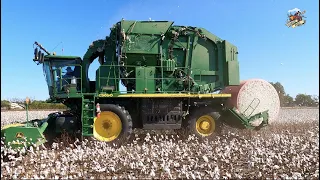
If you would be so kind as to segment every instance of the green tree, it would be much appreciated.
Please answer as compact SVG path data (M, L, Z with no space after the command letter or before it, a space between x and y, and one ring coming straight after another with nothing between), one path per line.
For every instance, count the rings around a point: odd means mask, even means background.
M296 105L300 106L304 106L311 107L317 106L317 104L315 100L313 99L311 95L302 94L298 94L295 99L295 101Z
M1 108L5 108L10 109L10 102L6 100L1 100Z
M288 97L290 100L289 94L288 96L285 92L285 90L283 86L280 82L275 82L277 83L270 82L271 86L272 84L273 86L276 90L278 94L280 102L280 105L281 107L286 106L287 103L285 102L288 101Z
M47 103L52 103L52 100L49 98L44 101Z
M288 94L287 93L284 97L283 102L283 106L286 107L293 107L295 104L293 97L292 97Z
M279 93L285 95L285 90L283 86L280 82L275 82L277 83L270 82L270 84L272 84L277 91Z
M319 106L319 96L315 95L313 95L312 98L315 104L315 106Z

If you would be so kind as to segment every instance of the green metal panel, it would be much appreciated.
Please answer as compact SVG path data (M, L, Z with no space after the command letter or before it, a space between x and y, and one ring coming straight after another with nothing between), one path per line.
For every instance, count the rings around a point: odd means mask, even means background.
M225 79L229 81L224 83L228 86L237 85L241 84L240 83L239 72L239 65L238 61L228 61L227 64L227 75L228 75Z
M164 39L164 41L162 44L162 58L165 59L170 59L170 55L172 56L171 59L175 61L177 66L182 67L184 67L186 64L186 57L188 50L188 37L186 36L179 36L176 42L177 43L174 43L172 51L170 51L170 45L172 42L170 38Z
M124 20L122 21L121 22L121 30L123 30L126 32L124 33L135 34L141 34L158 35L166 33L166 32L173 23L174 22L168 21L128 21Z
M158 55L142 54L129 54L131 53L125 55L127 56L126 61L128 65L139 66L156 66L157 64L157 59L159 59ZM133 67L132 70L134 69Z
M171 25L173 24L173 22L165 21L121 21L121 29L122 33L125 33L125 44L126 50L125 48L126 53L145 54L159 54L159 42L161 38L161 35L166 33Z
M238 61L238 57L237 56L238 52L237 47L225 40L223 42L225 54L225 60L228 61Z
M135 68L136 70L136 91L140 92L144 92L145 86L144 77L145 71L144 67L137 67Z
M231 85L239 85L240 83L240 79L239 64L237 56L238 52L237 47L226 41L223 41L224 59L225 64L224 73L224 82L226 86Z
M127 41L126 46L126 53L131 53L154 54L158 54L159 44L158 46L161 37L160 35L156 36L157 35L138 35L132 34L134 35L127 35L127 38L131 39Z
M198 28L201 32L202 34L206 36L207 39L209 39L215 43L219 42L217 41L222 41L222 39L211 33L207 30L203 28Z
M145 72L147 91L149 93L154 93L155 91L155 67L147 67L146 69L145 67Z
M154 93L155 91L155 67L136 67L136 90L137 92Z
M191 69L192 67L192 74L199 85L204 85L210 83L214 83L218 81L218 63L222 63L221 60L219 62L218 55L218 49L216 45L213 41L207 41L203 39L198 38L198 39L194 44L194 48L192 54Z
M1 130L1 137L5 137L5 144L9 146L9 142L12 148L17 148L24 147L24 142L28 147L32 144L40 145L46 142L46 138L44 137L43 133L46 129L49 123L45 122L39 127L35 127L30 124L32 123L25 123L25 126L11 127Z
M211 41L206 41L203 39L199 39L196 43L193 51L192 66L193 69L199 69L213 71L217 70L218 58L217 53L217 49L216 44Z

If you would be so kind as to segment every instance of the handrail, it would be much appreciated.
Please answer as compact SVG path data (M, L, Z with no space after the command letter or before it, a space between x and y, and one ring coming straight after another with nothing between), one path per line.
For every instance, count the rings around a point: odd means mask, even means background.
M127 77L120 77L119 71L121 66L130 70L127 71L133 70L132 69L140 66L128 65L116 65L112 64L110 65L100 65L97 75L96 80L100 79L96 83L96 87L101 87L101 80L107 80L108 85L110 81L119 82L122 80L137 80L141 79L150 80L178 80L182 81L184 80L188 80L188 85L184 89L186 90L180 91L166 91L161 88L161 91L155 91L155 93L181 93L179 92L188 93L197 93L192 91L191 90L191 85L192 81L196 83L202 82L202 76L206 75L218 75L217 71L212 71L204 70L197 68L182 67L176 66L175 70L171 72L171 75L174 75L174 72L176 70L180 70L183 74L182 78L176 77L140 77L142 78L137 77L133 78ZM54 91L55 94L63 94L67 92L62 91L62 86L61 85L65 83L71 84L67 81L73 78L71 77L62 77L62 73L61 68L59 68L53 71L60 69L60 73L58 79L59 80L53 79ZM78 64L67 64L62 67L73 66L80 66L80 77L75 77L77 84L77 93L83 93L82 87L82 83L81 79L83 78L82 66ZM140 91L119 91L117 82L115 85L116 89L112 90L115 92L124 93L124 92L129 93L147 93ZM110 72L103 76L100 69L104 67L110 67ZM167 66L149 66L152 67L159 68ZM61 88L59 90L58 87L60 84ZM202 85L197 86L200 88ZM140 67L145 67L144 65Z
M111 69L111 68L115 69L112 71L119 71L121 66L125 68L129 71L139 66L129 65L116 65L110 64L112 65L101 65L98 69L98 71L96 79L100 78L98 79L100 80L96 82L98 87L102 86L101 85L101 80L107 80L107 86L111 80L112 81L118 82L122 80L139 80L144 79L146 84L148 80L182 80L180 81L188 80L188 85L185 89L189 90L186 92L191 92L191 85L192 81L196 83L202 82L202 76L207 75L205 74L212 75L218 75L218 71L212 71L204 70L197 68L182 67L176 66L174 71L170 71L173 76L175 72L175 70L179 70L183 72L183 76L181 78L177 77L137 77L133 78L127 77L120 77L120 72L119 72L113 76L115 77L110 77ZM110 67L110 71L109 71L108 75L102 75L100 69L104 67ZM129 92L139 93L136 91L120 91L119 89L115 89L114 91L119 92L124 92L131 93ZM151 67L158 68L165 67L167 66L149 66ZM169 91L165 91L161 90L162 93L166 93ZM172 91L172 93L175 93L180 91ZM141 66L142 67L147 67L145 66ZM160 88L163 89L163 87Z

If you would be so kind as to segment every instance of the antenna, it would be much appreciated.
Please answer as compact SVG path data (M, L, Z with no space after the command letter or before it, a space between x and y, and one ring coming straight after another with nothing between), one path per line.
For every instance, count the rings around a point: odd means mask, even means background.
M51 52L59 46L62 42L61 42L57 44L51 51Z
M63 46L63 42L61 42L62 44L62 56L63 54L64 49Z

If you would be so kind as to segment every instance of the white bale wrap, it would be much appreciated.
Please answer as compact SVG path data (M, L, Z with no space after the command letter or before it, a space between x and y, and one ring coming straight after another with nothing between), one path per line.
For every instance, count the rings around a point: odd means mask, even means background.
M258 79L252 79L248 80L242 81L239 86L230 86L225 88L221 93L229 93L233 96L228 100L226 105L231 108L235 107L240 112L247 116L252 115L268 110L269 116L268 122L271 124L276 121L280 110L280 102L278 94L275 88L271 84L264 80ZM253 126L257 126L261 124L262 118L257 120L252 123ZM257 103L258 105L254 112L252 108L247 108L251 105L254 109Z

